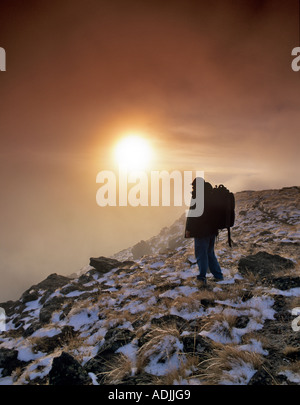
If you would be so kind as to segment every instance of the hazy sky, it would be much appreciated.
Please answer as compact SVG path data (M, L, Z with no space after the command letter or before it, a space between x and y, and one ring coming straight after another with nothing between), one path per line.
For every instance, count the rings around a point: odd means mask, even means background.
M112 152L117 140L130 130L142 134L151 142L155 156L151 170L204 170L207 179L214 184L223 183L233 190L276 188L299 184L300 73L291 69L291 50L299 44L299 27L298 0L194 0L151 1L111 0L0 0L0 46L6 49L8 71L0 73L1 199L0 203L1 235L0 241L1 273L0 302L16 296L51 273L70 274L89 262L90 256L109 255L158 233L162 226L170 225L182 210L177 209L115 208L100 208L96 203L96 176L99 171L112 168Z

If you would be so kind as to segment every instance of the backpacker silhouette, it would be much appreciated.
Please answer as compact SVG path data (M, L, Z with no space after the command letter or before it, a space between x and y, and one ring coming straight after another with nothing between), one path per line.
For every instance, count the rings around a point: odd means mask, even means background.
M212 191L212 200L211 198L213 218L212 219L217 229L227 229L228 233L228 243L231 248L231 239L230 228L234 225L235 217L235 201L234 194L228 190L223 184L214 187Z

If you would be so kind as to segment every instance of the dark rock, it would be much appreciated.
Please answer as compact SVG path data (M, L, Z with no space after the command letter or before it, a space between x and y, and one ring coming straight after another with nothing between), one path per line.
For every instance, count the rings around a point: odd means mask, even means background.
M144 326L144 320L139 318L137 319L136 320L132 322L132 325L133 329L137 329L143 326Z
M163 328L167 326L175 327L179 332L190 329L189 324L186 320L179 316L175 315L165 315L158 318L153 318L151 321L152 328L151 328L147 330L139 337L138 342L138 346L141 347L149 341L152 337L152 333L156 326L157 327L161 327Z
M287 305L286 301L286 297L285 297L281 295L275 295L273 296L274 300L273 309L277 312L282 312L287 310L286 305Z
M206 308L215 306L215 303L213 299L209 299L203 298L205 299L201 299L200 302L203 307Z
M146 330L138 339L138 347L140 348L145 344L151 339L150 330Z
M113 353L121 347L131 342L135 336L135 334L131 331L127 329L123 329L113 328L106 333L105 338L105 342L101 348L101 352L109 351Z
M15 314L15 307L17 306L18 302L19 301L15 301L9 300L10 301L2 302L0 304L0 308L3 308L6 314L6 316L10 316L14 314Z
M165 315L158 318L154 318L151 320L151 324L157 326L163 326L172 324L176 326L176 327L179 331L186 330L189 328L189 323L183 318L177 315L173 315L169 314L171 315Z
M249 317L245 315L242 315L238 317L237 318L234 326L237 328L242 329L244 329L248 324L250 320L250 318Z
M54 358L51 369L49 373L49 384L52 385L64 386L67 385L86 385L90 380L87 372L80 364L76 359L66 352L62 352L62 354L58 357Z
M126 260L121 263L122 267L130 267L137 264L135 263L137 262L130 260Z
M274 318L278 321L282 322L291 323L293 318L293 317L289 310L287 303L287 298L283 296L279 295L274 295L274 303L272 307L276 312L274 316Z
M261 332L264 331L268 333L269 335L273 335L275 340L276 338L277 340L277 336L284 336L284 335L286 332L287 327L286 324L277 321L279 320L275 319L277 320L273 320L267 319L266 321L265 319L263 330L262 328Z
M173 283L169 281L165 284L157 285L155 287L157 292L162 293L168 291L169 291L178 287L178 283L174 282ZM168 298L167 296L166 298ZM159 298L160 300L160 297Z
M300 277L291 277L287 276L285 277L281 277L273 278L272 281L272 285L276 288L280 290L288 290L292 288L295 288L300 287Z
M266 368L260 368L252 377L249 382L248 385L270 385L274 384L274 381L269 373L264 369Z
M23 293L20 300L22 303L29 302L35 300L39 298L39 290L43 290L45 291L41 299L41 304L43 304L54 291L59 288L69 283L71 279L68 277L62 276L55 273L49 275L46 279L36 285L31 287Z
M13 349L1 348L0 349L0 369L2 369L1 373L2 377L10 376L15 369L27 363L18 360L18 351Z
M94 258L90 258L90 266L94 267L96 269L98 273L104 274L108 272L114 268L118 267L123 264L122 263L115 259L108 258L101 256L102 257Z
M250 271L250 273L257 274L262 277L269 276L273 276L275 272L280 270L293 268L296 265L290 260L285 258L278 255L273 255L263 251L253 254L240 259L238 265L238 271L243 275L247 275Z
M37 284L32 286L23 293L19 300L15 301L9 301L1 303L0 307L4 308L6 313L7 317L14 316L14 323L16 327L22 326L24 322L21 321L21 318L23 311L26 307L26 303L40 299L40 304L43 305L48 299L51 294L57 289L62 287L70 282L70 278L53 273L49 275L46 279Z
M290 350L289 352L285 354L285 357L293 361L299 361L300 359L300 347L295 347L294 350Z
M183 351L186 353L208 353L212 351L212 347L208 340L207 340L198 334L194 335L189 335L183 336L182 340L183 344Z
M111 366L115 360L116 362L118 358L121 358L122 354L120 353L114 353L112 350L108 349L99 353L93 358L88 361L84 366L84 370L88 373L91 372L97 375L97 379L100 384L102 384L105 378L105 374L111 370Z
M251 291L245 290L246 291L242 291L240 296L241 296L242 303L243 302L245 302L254 297L253 296L253 295Z
M265 230L261 232L258 234L261 236L269 235L273 235L272 234L269 230Z
M74 331L73 327L66 325L68 326L64 326L60 333L51 337L46 336L46 337L39 338L39 339L35 341L34 346L35 353L36 352L42 352L51 353L57 348L61 347L66 344L75 337L79 333Z
M40 296L40 295L37 288L36 290L34 287L31 287L22 294L21 300L23 304L26 304L28 302L37 300Z
M60 310L66 301L67 300L63 297L53 297L51 300L45 303L40 311L39 318L40 322L44 324L44 323L48 323L51 319L53 312Z
M23 332L23 337L26 338L27 338L42 327L41 323L37 321L33 321ZM22 324L24 324L24 321L22 321Z

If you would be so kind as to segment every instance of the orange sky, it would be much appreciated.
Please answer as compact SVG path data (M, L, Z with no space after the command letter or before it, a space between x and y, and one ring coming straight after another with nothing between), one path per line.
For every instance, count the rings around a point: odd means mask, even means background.
M154 170L205 170L207 179L215 183L224 183L234 191L298 185L299 173L299 92L300 74L291 70L291 50L298 45L298 1L264 0L161 1L105 0L66 0L38 1L0 0L0 46L5 48L7 56L7 72L0 72L0 117L2 198L0 203L1 215L1 253L3 270L10 277L6 283L12 291L19 291L28 271L36 282L53 271L64 274L71 273L85 264L92 255L107 255L153 235L176 218L177 211L156 213L158 221L153 221L153 212L124 210L102 211L95 203L97 171L111 168L112 147L125 131L143 132L152 143L157 154Z

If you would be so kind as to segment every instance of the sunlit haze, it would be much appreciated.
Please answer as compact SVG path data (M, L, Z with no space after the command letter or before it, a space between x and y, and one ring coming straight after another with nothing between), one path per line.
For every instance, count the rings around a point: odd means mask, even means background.
M137 170L148 169L151 159L152 153L153 153L149 144L146 140L139 135L128 135L121 139L117 144L115 150L115 155L117 164L121 167L130 170Z
M119 164L145 170L195 170L204 171L206 179L214 185L222 183L234 192L252 189L257 190L299 185L300 74L291 69L292 49L299 44L298 2L277 0L185 0L144 1L130 0L66 0L62 1L4 0L0 2L0 46L6 51L6 71L0 71L1 197L0 201L1 229L0 243L1 273L0 301L17 298L27 288L53 273L68 275L87 265L91 256L108 256L157 234L164 227L172 224L187 207L101 207L96 203L97 173L104 170L117 171Z

